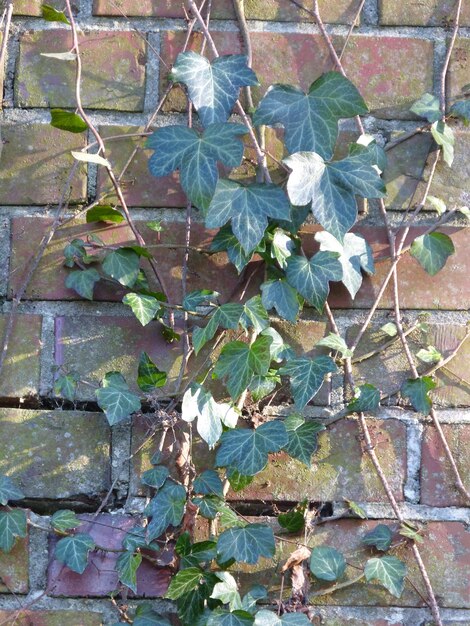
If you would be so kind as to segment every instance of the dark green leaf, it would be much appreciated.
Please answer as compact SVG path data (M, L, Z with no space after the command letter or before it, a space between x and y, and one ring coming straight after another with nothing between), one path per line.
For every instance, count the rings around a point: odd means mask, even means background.
M385 557L369 559L366 563L364 571L367 581L378 580L393 596L400 597L403 591L405 578L407 569L405 564L397 558L392 556L385 556Z
M240 321L240 322L245 329L251 326L254 328L256 334L260 333L269 326L269 318L266 310L262 303L261 296L257 295L247 301L244 306L244 312Z
M268 310L275 308L280 317L293 323L296 321L300 306L296 290L292 287L283 279L269 280L261 285L262 297L263 306Z
M229 612L222 609L217 609L211 613L204 626L253 626L253 618L249 612L237 610L233 612Z
M197 428L198 432L204 441L212 448L218 441L222 433L222 424L230 428L234 428L238 420L238 414L230 404L216 402L209 391L206 391L199 385L195 383L188 388L183 397L182 408L182 419L187 422L191 422L197 417Z
M290 380L291 388L295 404L298 409L303 409L319 390L323 382L326 375L337 371L336 366L331 358L326 356L321 356L314 359L304 358L299 358L290 360L278 371L283 375L289 376Z
M266 587L259 585L254 585L245 595L242 600L242 606L244 610L249 612L253 614L256 607L256 603L260 600L267 598L268 594Z
M442 121L437 121L432 124L431 129L431 133L435 141L443 149L443 157L448 166L451 167L454 159L454 153L455 137L452 129L449 125Z
M14 500L22 500L25 496L21 489L19 489L11 479L11 478L5 475L0 475L0 505L7 505L8 502Z
M88 126L82 118L77 114L60 109L50 109L51 117L50 125L56 128L74 133L80 133L85 132L88 128Z
M187 593L176 600L176 603L178 615L183 624L198 624L198 619L204 611L205 606L205 602L210 592L207 585L203 583L198 588L191 592Z
M287 360L295 357L295 353L289 345L285 343L281 335L272 327L268 327L260 334L271 337L272 341L270 348L271 359L280 364L283 360ZM277 376L277 370L269 370L268 376L273 375Z
M123 248L108 253L102 264L103 269L106 274L117 281L124 286L128 287L132 287L135 283L138 277L140 261L139 256L135 251L127 248Z
M85 243L82 239L73 239L64 249L65 265L68 267L73 267L76 260L82 260L86 256L86 252Z
M311 622L306 615L299 612L287 613L282 616L282 617L273 612L264 609L256 612L254 626L311 626Z
M331 581L335 581L343 575L346 567L346 563L342 554L335 549L328 546L320 546L313 549L310 558L310 569L313 575L320 580Z
M442 116L440 109L439 99L431 93L425 93L422 97L417 100L409 110L420 117L426 118L428 122L432 123L438 121Z
M129 388L123 376L118 372L108 372L102 380L102 387L95 391L99 407L105 412L108 421L111 426L129 417L134 412L140 410L141 406L140 400L138 396L129 390Z
M89 300L93 300L93 292L95 284L100 280L100 274L93 268L85 270L77 270L70 273L67 277L65 283L66 287L74 290L82 297Z
M470 123L470 98L465 100L461 100L456 102L452 105L450 109L450 113L454 116L463 120L464 124L467 125Z
M96 547L93 538L88 534L84 533L80 533L75 535L65 537L58 541L55 550L55 558L64 564L70 569L75 572L82 574L87 566L88 558L88 553Z
M199 507L199 512L201 516L207 519L211 520L216 518L219 511L219 508L221 501L220 497L207 495L207 496L200 497L194 498L193 503Z
M343 272L337 253L321 251L317 253L309 260L302 256L293 256L288 259L287 263L286 276L289 283L293 287L311 304L321 313L329 293L329 281L337 281L341 280Z
M288 443L284 446L284 450L292 457L297 459L309 467L311 466L311 457L317 449L318 444L317 437L318 433L324 430L325 426L316 421L305 421L301 416L291 415L284 421L288 437Z
M378 524L374 529L364 535L362 539L363 543L367 545L376 547L377 549L382 551L386 551L390 548L392 541L392 533L389 527L383 524Z
M216 456L216 466L235 468L241 475L251 476L259 472L266 466L269 453L276 452L287 445L288 437L285 426L282 422L276 420L263 424L257 429L238 428L222 433L221 443Z
M194 311L199 306L214 302L220 295L218 292L206 289L201 290L193 291L186 296L183 301L183 308L188 311Z
M241 272L251 259L252 253L246 254L243 248L229 226L226 226L219 230L219 231L211 242L210 250L215 252L226 251L230 261L236 268L239 273Z
M304 511L296 509L286 512L288 513L279 514L277 519L281 527L285 529L288 533L298 533L304 528L305 524L305 520Z
M244 86L254 86L258 84L256 76L247 64L247 57L242 55L228 55L219 57L210 62L204 57L190 51L179 54L173 67L170 76L171 80L185 84L192 102L204 127L217 122L225 122L228 118L238 97L240 88Z
M186 490L180 485L171 480L167 480L147 507L152 518L148 526L148 531L147 540L151 541L163 534L170 525L175 527L179 525L183 517L186 503Z
M193 486L194 493L205 495L214 495L224 498L223 484L218 474L213 470L206 470L196 477Z
M119 223L123 222L125 219L121 212L115 210L112 206L108 205L98 205L88 210L86 214L86 219L87 223L97 222L102 221L106 222Z
M166 480L169 476L169 470L166 466L158 465L151 469L146 471L142 474L141 479L142 483L151 487L158 489L164 484Z
M162 617L152 609L152 606L147 603L137 607L135 617L133 621L133 626L171 626L170 622Z
M436 384L430 376L423 376L416 379L409 379L402 385L401 392L403 395L409 399L414 409L424 415L428 415L430 411L432 404L431 400L428 395L431 390L436 388Z
M163 337L168 343L172 343L175 341L179 341L181 337L180 333L175 332L174 329L162 323L161 324L161 333Z
M255 402L259 402L260 400L264 398L271 393L275 389L277 384L280 383L280 376L275 373L271 374L267 373L269 374L265 376L254 376L248 388L250 392L252 400ZM271 372L275 372L273 369Z
M142 555L139 553L134 553L131 551L127 551L119 555L116 564L116 570L118 574L119 581L130 589L135 593L137 593L137 571L142 561Z
M422 235L414 240L410 251L427 273L433 276L439 272L443 268L446 263L448 258L455 252L455 248L451 239L448 235L442 233L434 232L433 233Z
M225 531L219 536L217 544L218 558L224 562L234 558L236 561L251 564L257 563L260 557L273 558L275 551L275 542L272 529L268 526L261 524L249 524L242 528L231 528Z
M348 411L359 413L364 412L376 413L380 404L380 391L371 384L366 383L366 384L360 386L355 389L355 397L348 405Z
M165 371L160 371L145 351L141 353L139 361L137 383L140 389L146 393L150 393L154 392L156 388L163 387L167 381L167 375Z
M6 553L10 552L14 545L17 537L26 537L27 531L27 520L25 511L18 509L8 511L4 510L0 511L0 550Z
M230 221L233 234L237 238L246 254L251 253L261 241L268 223L268 218L288 220L290 216L290 205L286 195L280 187L272 184L261 184L255 183L247 187L229 179L220 179L217 184L214 195L208 209L206 219L206 227L211 228L222 227Z
M274 125L280 122L285 128L285 142L289 153L304 151L314 151L320 154L323 158L328 159L332 157L338 134L338 121L342 118L348 118L367 113L367 106L357 90L350 81L337 72L327 72L312 84L307 94L295 87L287 85L275 85L269 88L255 113L254 120L255 125Z
M341 354L343 358L350 357L354 354L350 351L344 339L336 334L334 333L329 333L329 335L320 340L316 345L318 346L327 347Z
M77 528L82 522L79 520L74 512L70 510L61 510L55 512L51 518L51 525L55 531L63 532Z
M70 401L74 401L77 387L77 380L75 376L71 374L64 374L59 376L56 380L54 384L54 393Z
M180 571L172 578L167 592L166 597L172 600L175 600L188 593L197 589L200 584L204 581L204 573L200 568L191 567Z
M43 19L53 22L60 22L69 25L71 24L63 11L59 11L53 7L47 4L42 4L41 8L41 12Z
M240 491L246 488L253 480L253 476L248 476L240 474L240 472L234 468L229 468L227 471L227 477L229 481L231 489L236 492Z

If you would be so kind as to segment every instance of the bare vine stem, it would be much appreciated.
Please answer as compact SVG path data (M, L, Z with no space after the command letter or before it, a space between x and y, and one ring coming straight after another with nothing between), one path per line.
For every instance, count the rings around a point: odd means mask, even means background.
M3 83L3 79L5 71L4 65L6 56L6 54L11 26L12 17L14 8L14 4L13 0L8 0L5 10L4 15L3 24L4 22L2 37L2 42L0 50L0 83Z

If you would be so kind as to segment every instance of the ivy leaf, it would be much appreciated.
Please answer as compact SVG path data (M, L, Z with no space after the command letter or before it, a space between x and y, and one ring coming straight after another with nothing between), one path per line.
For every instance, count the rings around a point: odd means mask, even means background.
M116 563L116 570L118 574L119 581L130 589L135 593L137 593L137 571L142 561L142 555L139 553L134 553L131 551L126 551L119 556Z
M411 253L417 260L426 272L432 276L436 274L443 268L446 263L448 258L455 252L455 248L451 239L448 235L442 233L434 232L433 233L422 235L414 240L410 250Z
M175 600L188 593L197 589L204 579L204 572L199 568L191 567L179 571L171 580L166 596L168 599Z
M271 247L271 251L272 257L276 259L281 268L285 268L286 261L292 254L295 249L295 244L289 236L281 229L277 228L274 232Z
M317 434L325 429L324 425L316 421L307 421L302 417L298 415L291 415L284 421L288 437L288 443L283 448L290 456L299 460L310 468L311 464L311 457L318 447Z
M447 207L444 201L441 199L437 197L430 195L428 195L427 200L428 203L435 209L439 216L440 216L447 211Z
M300 308L298 296L296 290L292 287L283 279L269 280L261 285L262 299L262 303L267 310L274 308L280 317L293 323L296 321Z
M240 323L245 329L251 326L254 328L256 334L259 334L269 326L269 317L265 308L262 302L261 296L257 295L247 301L244 306L244 311L241 318Z
M233 612L229 612L222 609L215 609L209 616L206 622L205 621L206 626L253 626L253 618L251 614L245 611L239 610Z
M252 476L258 473L266 466L269 453L277 452L288 444L288 437L285 425L281 422L277 420L263 424L257 429L238 428L222 433L221 442L216 457L216 466L234 468L241 474L245 476Z
M287 512L279 514L277 519L281 527L285 529L288 533L297 533L304 528L305 524L305 513L307 506L307 501L303 501L298 505L294 508Z
M152 518L148 526L147 538L148 542L162 535L170 525L175 527L179 525L183 517L186 501L186 491L183 486L178 484L171 480L167 480L163 486L154 497L147 507L148 511Z
M275 543L273 531L270 527L262 524L254 523L256 524L249 524L241 528L234 527L224 531L219 537L217 543L217 551L220 562L226 562L232 559L249 564L256 564L260 557L273 558L275 551Z
M54 530L61 532L63 532L77 528L82 522L78 518L74 512L70 510L61 510L54 513L51 518L51 525Z
M378 580L390 593L396 597L400 597L404 588L404 581L407 569L405 563L393 556L386 556L379 558L372 558L367 561L364 570L367 581Z
M167 381L167 373L159 370L147 353L143 351L140 356L138 370L137 383L140 389L146 393L150 393L154 392L156 388L163 387Z
M291 347L286 343L284 341L281 335L272 327L268 327L260 334L271 337L272 341L270 348L271 359L280 364L283 360L294 358L295 354ZM276 370L270 370L269 375Z
M88 126L80 116L75 113L56 108L50 110L51 116L51 126L63 130L74 133L80 133L85 132L88 128Z
M355 389L355 397L348 405L348 411L357 413L368 412L375 414L379 408L380 402L380 392L376 387L367 383L356 388Z
M227 379L226 385L231 397L235 400L247 388L255 375L266 375L268 371L271 359L270 350L270 345L273 339L269 336L259 336L252 345L248 345L240 341L234 341L227 344L223 348L215 365L214 372L217 377Z
M107 254L102 264L103 269L106 274L117 281L124 286L128 287L132 287L135 283L138 277L140 261L139 256L136 252L128 248L121 248Z
M76 377L72 374L63 374L58 377L54 384L54 393L59 396L61 396L67 400L74 401L77 387L77 381Z
M108 372L101 381L102 387L95 391L98 405L105 413L109 423L111 426L129 417L133 413L141 409L140 398L130 390L123 376L118 372Z
M70 267L74 267L76 260L82 260L86 257L86 253L85 242L81 239L74 239L68 244L64 247L65 266Z
M193 329L192 340L196 355L205 344L213 338L219 326L221 326L226 329L230 329L235 330L238 326L240 318L244 310L243 305L236 303L226 303L215 310L205 327L196 327Z
M329 335L321 340L315 345L329 348L340 353L343 358L350 357L354 354L348 347L344 339L334 333L329 333Z
M354 299L358 291L362 284L362 276L361 269L371 276L375 270L371 248L365 239L361 236L351 233L344 234L343 245L329 233L324 230L315 234L315 238L320 244L320 251L326 251L335 252L339 254L338 260L342 266L343 273L341 281L343 283L353 299Z
M109 205L97 205L88 210L86 214L86 222L89 223L104 221L102 222L120 223L124 221L125 219L121 212L118 211Z
M218 474L213 470L206 470L196 477L194 481L193 488L194 492L203 495L214 495L224 498L223 484Z
M297 152L284 159L284 163L292 170L287 183L287 191L290 201L295 205L302 205L311 204L311 210L316 220L342 244L344 236L354 224L357 218L357 207L356 196L367 198L381 198L385 196L385 186L383 181L371 161L369 153L360 153L351 155L340 161L328 162L315 152Z
M255 618L254 626L311 626L311 622L306 615L298 612L284 614L282 617L271 611L263 609L256 613Z
M367 545L376 547L377 549L382 551L386 551L390 548L392 541L392 533L389 527L383 524L378 524L374 529L364 535L362 539L363 543Z
M280 383L280 377L275 373L270 376L269 372L267 376L254 376L248 388L250 392L252 398L254 402L258 402L269 394L275 389L277 384Z
M227 471L227 477L229 481L232 490L236 492L240 491L244 489L253 482L253 476L247 476L243 475L234 468L229 468Z
M25 497L24 493L19 489L11 479L11 478L5 475L0 475L0 505L7 505L8 502L14 500L20 500Z
M236 268L239 274L241 272L251 259L252 253L246 254L238 240L233 233L230 226L226 226L219 230L219 231L211 242L210 250L214 252L226 251L228 257L230 261Z
M162 311L160 301L153 296L143 295L136 293L128 293L123 297L122 302L126 305L130 306L135 316L142 325L145 326L153 320L157 315L161 315Z
M344 498L344 499L347 504L350 511L356 515L361 519L367 519L367 515L363 508L360 506L355 502L346 498Z
M206 224L208 228L222 227L230 221L233 234L237 238L246 254L251 253L261 241L268 223L268 217L283 220L290 220L290 204L283 190L274 184L261 184L255 183L247 187L229 179L220 179L217 184L212 200L207 211Z
M470 122L470 100L466 99L468 100L463 100L457 101L452 105L450 109L450 113L454 116L462 120L467 127Z
M81 151L71 151L73 158L80 162L90 163L103 166L109 169L111 168L110 162L106 159L98 154L94 153L89 153ZM41 53L41 56L51 57L63 60L75 60L76 58L75 53L65 52L67 53Z
M417 352L416 356L423 362L431 364L439 362L443 358L441 353L433 346L429 346L425 349L422 349Z
M64 23L70 26L70 23L67 17L63 11L59 11L53 7L47 4L42 4L41 9L42 18L47 21Z
M335 581L343 575L346 567L346 563L342 554L335 549L328 546L320 546L313 549L310 558L310 569L313 575L320 580L331 581Z
M399 533L400 535L419 543L423 543L424 540L420 533L423 529L418 526L416 526L408 522L403 522L400 527Z
M293 256L288 259L287 264L286 275L288 283L292 286L311 304L321 313L329 293L329 281L340 281L343 273L341 264L338 260L338 254L333 252L324 252L322 251L317 253L309 260L301 256Z
M148 550L152 550L158 552L160 549L158 543L147 543L146 539L146 535L147 531L146 527L139 526L135 526L128 531L122 542L123 549L133 552L139 548L143 548Z
M217 403L213 398L211 392L204 390L199 384L192 384L183 396L182 409L182 419L187 422L191 422L197 418L197 429L199 434L211 449L217 443L221 436L222 432L222 424L230 428L234 428L238 420L238 415L233 406L227 403Z
M314 359L304 358L299 358L291 360L279 370L280 374L289 376L290 380L291 388L295 404L298 409L303 409L319 390L326 375L337 371L336 366L331 358L326 356L321 356Z
M26 537L27 533L27 520L25 511L19 509L15 509L10 511L0 510L0 550L6 553L10 552L14 545L17 537Z
M256 607L256 604L259 600L267 598L268 595L266 587L262 585L254 585L244 596L242 600L242 605L244 610L248 612L253 614Z
M384 325L380 328L384 333L391 337L395 337L396 336L398 332L397 328L395 324L391 322L390 322Z
M163 618L157 613L153 610L150 604L146 603L137 607L134 620L133 621L133 626L171 626L169 621Z
M184 309L188 311L194 311L199 306L214 302L221 295L218 292L206 289L194 291L185 296L182 304Z
M216 576L221 582L216 583L210 597L213 599L220 600L224 604L229 604L230 611L241 610L243 607L236 580L230 573L226 571L216 572Z
M156 151L149 159L149 170L156 177L164 176L177 169L180 170L180 180L183 190L191 201L198 209L206 210L213 196L219 176L217 165L218 161L229 167L235 167L241 164L244 147L239 137L247 133L247 128L239 124L221 123L223 124L212 124L201 134L186 126L178 125L165 126L156 130L148 139L146 145Z
M219 511L219 507L221 500L219 497L206 495L208 496L198 497L193 499L193 503L199 508L199 512L202 517L212 520L216 518Z
M409 379L402 385L401 392L405 397L408 397L414 409L424 415L428 415L430 411L432 404L428 394L431 390L436 388L436 384L433 380L431 376L423 376L416 379Z
M439 99L431 93L425 93L422 97L417 100L409 110L420 117L426 118L428 122L432 123L438 121L442 116L440 109Z
M86 270L77 270L70 273L67 277L65 283L66 287L70 289L74 289L81 297L89 300L93 300L93 292L95 284L100 280L100 276L96 269L91 268Z
M142 474L141 479L142 483L151 487L158 489L162 487L166 480L169 476L169 470L167 466L157 465L151 469L146 471Z
M443 157L448 166L451 167L454 159L454 153L455 137L452 129L449 125L442 121L435 121L431 127L431 133L435 141L443 149Z
M93 539L89 534L83 533L79 533L74 535L65 537L58 542L55 549L55 558L73 571L82 574L87 566L88 558L88 553L96 547Z
M190 51L179 54L169 76L172 81L185 84L192 102L204 127L217 122L225 122L228 118L238 97L240 88L244 86L254 86L259 84L256 75L247 65L247 57L243 55L227 55L218 57L210 63L207 58Z
M350 81L337 72L327 72L312 84L307 94L295 87L288 85L275 85L269 88L254 115L254 124L271 126L281 122L285 129L285 143L289 153L304 151L315 151L326 159L331 159L338 135L338 121L342 118L348 118L367 113L368 109L358 91Z

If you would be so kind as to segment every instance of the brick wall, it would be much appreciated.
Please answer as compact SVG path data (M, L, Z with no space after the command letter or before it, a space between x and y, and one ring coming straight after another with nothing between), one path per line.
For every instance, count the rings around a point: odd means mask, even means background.
M104 227L75 219L57 232L39 264L17 315L0 390L0 474L12 475L25 492L31 521L39 525L59 507L79 511L85 529L102 545L117 547L134 514L141 511L147 494L138 477L149 466L153 446L145 441L153 416L144 414L111 430L102 414L93 411L91 390L81 386L76 410L65 410L53 394L53 365L67 365L89 380L98 382L105 372L118 369L133 381L139 353L145 349L174 380L181 358L181 347L163 342L153 323L143 329L120 302L123 295L108 287L97 288L95 302L82 302L64 284L63 247L69 240L97 232L106 242L122 244L133 239L128 226ZM70 31L40 19L40 0L17 0L5 72L0 170L0 332L4 328L13 297L22 282L30 260L51 223L72 163L71 150L82 148L88 139L51 128L48 107L74 108L73 65L42 56L42 52L62 52L70 47ZM144 126L167 84L166 75L186 36L180 0L76 0L84 62L83 101L103 134L131 134ZM414 412L391 406L368 420L384 470L406 518L427 524L423 553L446 624L470 625L470 592L468 572L470 557L470 512L454 488L451 473L433 426ZM456 0L367 0L345 55L343 64L371 107L364 126L384 144L395 139L399 131L410 131L422 124L408 109L425 91L437 91ZM376 521L394 519L379 481L362 451L354 418L342 420L321 434L312 470L279 455L242 494L231 494L232 499L252 501L262 497L271 513L272 503L308 499L343 519L320 526L314 540L361 555L360 535ZM116 587L113 555L95 554L83 578L65 569L52 558L53 538L31 525L27 539L20 540L9 555L0 554L0 624L11 622L21 603L30 608L16 624L90 626L118 621L108 596ZM289 82L306 87L332 64L327 49L309 13L287 0L245 0L253 47L253 64L262 85L253 91L256 101L270 83ZM448 226L457 250L437 277L429 278L407 254L398 269L406 324L425 314L429 330L410 336L415 345L434 345L446 356L463 337L470 303L470 266L464 222L456 220ZM358 584L318 600L314 624L342 625L421 626L431 620L419 594L424 592L412 559L403 553L419 592L409 586L399 600L370 585ZM156 236L142 224L149 219L163 219L162 241L184 243L184 198L176 176L156 180L147 172L147 154L140 150L122 181L126 199L149 241ZM467 450L470 444L469 341L437 377L441 388L435 397L438 413L465 482L470 482ZM419 198L427 180L430 137L423 132L389 150L388 200L391 224L398 224L412 197ZM440 162L430 192L452 204L470 204L470 130L457 126L458 142L453 170ZM389 261L378 260L376 275L367 280L353 303L343 288L335 286L329 299L344 337L353 337L389 268ZM394 393L408 374L405 356L396 342L386 352L355 365L356 381L378 384L386 394ZM212 286L230 295L239 278L222 253L208 257L190 254L189 290ZM461 29L450 67L448 94L454 97L470 79L470 3L464 0ZM243 50L230 0L213 0L213 37L222 54ZM360 0L320 0L320 8L338 49L342 46ZM169 581L171 555L163 554L158 569L145 562L139 572L138 594L131 605L152 597L158 605ZM296 329L283 328L297 352L312 355L316 341L327 333L326 323L308 310ZM92 166L82 166L71 184L71 209L109 189L107 179ZM356 227L371 242L377 259L386 254L386 236L373 202ZM336 374L306 412L322 420L329 416L328 399L338 408L343 400L343 378ZM387 292L361 350L364 355L384 341L378 330L390 318L391 292ZM139 141L132 136L109 143L108 157L119 171ZM184 109L183 94L175 88L156 124L173 122ZM177 278L181 275L182 251L167 250L156 256L165 273ZM264 563L261 571L240 574L241 582L272 580L275 563ZM360 503L370 521L349 520L344 498ZM197 223L193 230L193 245L204 245L213 235ZM114 488L107 512L91 516L114 481ZM274 155L283 156L277 131L269 131L267 141ZM410 241L430 224L434 216L424 213L410 235ZM313 251L315 226L307 226L303 234L306 251ZM351 139L352 126L342 125L342 143ZM189 44L197 50L202 38L196 32ZM175 300L181 296L178 279L171 288ZM282 406L269 409L275 416L286 411ZM279 559L291 549L285 544ZM254 173L240 170L240 178Z

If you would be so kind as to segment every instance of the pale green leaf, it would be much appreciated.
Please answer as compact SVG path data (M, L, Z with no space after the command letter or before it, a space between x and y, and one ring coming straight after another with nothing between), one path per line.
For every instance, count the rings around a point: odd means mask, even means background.
M414 240L410 251L412 256L414 256L426 272L432 276L438 273L445 265L448 259L455 251L453 243L450 237L442 233L434 232L428 234L422 235Z
M447 208L445 202L439 198L436 197L431 195L428 195L427 200L428 203L435 209L439 216L440 216L447 211Z
M348 347L344 339L336 334L334 333L330 333L327 337L322 338L316 345L318 346L327 347L341 354L343 358L352 357L353 353Z
M61 532L63 532L77 528L82 522L76 515L74 511L68 510L59 510L54 513L51 518L51 525L54 530Z
M47 21L64 23L70 26L70 23L67 17L63 11L60 11L51 6L47 4L41 4L41 12L42 18Z
M59 376L56 380L54 384L54 393L59 396L61 396L67 400L74 401L77 387L77 380L75 376L71 374L64 374Z
M108 160L104 158L97 154L88 153L84 152L72 151L71 154L77 161L101 165L107 168L111 169L111 165Z
M97 205L88 210L86 214L86 219L87 223L99 222L99 221L115 223L122 223L125 219L121 212L115 209L109 205Z
M416 355L421 361L431 364L439 362L443 357L441 353L433 346L429 346L419 350Z
M428 122L432 123L438 121L442 116L439 100L435 95L426 92L422 97L417 100L409 110L420 117L426 118Z
M372 558L367 561L364 570L367 581L378 580L390 593L396 597L400 597L403 591L405 578L407 570L405 563L393 556L386 556L379 558Z
M398 331L396 326L394 323L390 322L384 325L380 328L384 333L391 337L395 337L396 336Z
M455 137L452 129L449 125L442 121L435 121L431 127L431 133L436 143L442 148L444 161L451 167L454 159L454 153Z
M204 572L200 569L195 567L191 567L179 571L171 580L170 585L166 594L166 597L172 600L175 600L188 593L195 590L204 580Z
M234 428L238 420L238 415L233 406L227 403L219 403L214 400L211 393L203 389L200 385L193 383L184 394L182 405L182 419L187 422L191 422L197 418L197 429L199 434L206 443L212 448L220 438L222 431L222 426L224 425L230 428Z
M281 616L279 616L274 612L263 609L256 613L255 618L254 626L311 626L311 622L305 614L299 612L287 613Z
M96 390L96 394L98 405L105 413L109 423L111 426L129 417L133 413L141 409L141 404L138 396L129 390L127 383L121 374L117 372L108 372L102 380L102 387Z
M243 607L236 580L230 573L226 571L216 572L216 576L222 582L218 582L214 587L210 597L214 599L219 600L224 604L228 604L230 611L241 610Z
M135 316L142 325L145 326L149 323L158 315L162 314L161 303L158 299L151 296L138 294L139 293L128 293L123 298L122 302L131 308Z

